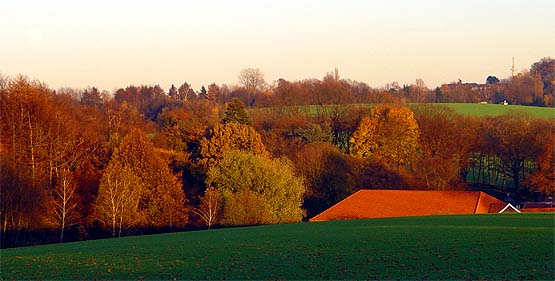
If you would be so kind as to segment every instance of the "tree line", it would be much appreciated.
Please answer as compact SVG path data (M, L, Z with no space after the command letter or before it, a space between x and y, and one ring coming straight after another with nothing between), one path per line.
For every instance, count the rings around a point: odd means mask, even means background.
M402 85L395 81L387 84L382 87L374 88L365 83L348 79L341 79L337 70L333 73L328 73L321 79L309 79L298 81L290 81L279 79L270 85L265 82L262 73L257 69L250 69L241 73L240 83L240 87L225 88L223 92L227 97L226 101L233 97L237 97L248 106L264 107L302 105L348 104L357 103L385 103L397 101L407 103L492 103L497 104L505 102L516 105L546 106L551 107L555 106L554 98L555 94L555 59L546 57L532 64L530 68L508 78L500 79L493 75L486 77L483 83L467 83L460 80L456 82L446 83L432 89L428 87L422 79L416 79L415 83Z
M338 73L326 75L325 79L294 82L280 81L275 89L265 85L262 73L254 68L240 73L240 87L233 88L212 84L196 93L187 82L165 91L160 86L131 86L117 90L113 95L91 88L83 90L66 89L52 90L43 83L20 76L14 78L0 77L1 132L0 137L0 207L1 241L3 247L39 243L180 230L199 227L263 224L296 222L313 216L361 188L454 190L489 189L502 194L508 192L519 198L529 199L535 190L552 196L555 188L554 148L555 126L551 120L536 119L520 114L481 118L462 116L445 107L424 104L407 106L407 99L390 90L378 91L357 83L339 79ZM355 102L373 102L373 107L347 105ZM315 104L314 112L292 105Z

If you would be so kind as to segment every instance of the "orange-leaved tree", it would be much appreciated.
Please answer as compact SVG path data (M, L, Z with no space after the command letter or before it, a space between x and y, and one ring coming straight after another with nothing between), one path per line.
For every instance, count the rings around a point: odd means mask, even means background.
M459 116L451 108L434 105L422 105L415 108L416 118L419 121L421 148L418 159L415 162L414 168L416 172L415 177L419 179L425 187L429 189L442 190L453 189L461 184L461 180L460 175L462 170L466 168L470 155L470 151L476 140L476 132L479 125L479 121L471 117Z
M321 212L352 194L356 186L356 178L355 171L349 160L354 157L343 153L336 147L329 143L317 142L305 145L294 154L292 158L296 166L298 173L303 176L306 184L306 192L304 198L304 206L309 218Z
M4 245L15 242L16 236L12 239L6 234L10 233L14 234L25 231L32 230L42 227L47 219L47 206L48 198L45 190L32 184L31 175L31 168L26 165L20 164L5 156L0 153L0 225L1 223L0 233L1 245Z
M539 141L543 143L541 152L536 161L539 169L534 173L532 175L528 183L529 187L534 190L540 191L547 195L555 195L555 141L554 143L555 135L555 125L552 123L548 125L537 124L542 127L542 135Z
M186 224L187 220L185 204L185 196L180 182L177 176L172 174L166 162L160 157L152 143L142 131L134 129L123 139L120 145L111 158L110 163L115 162L120 164L122 168L129 169L130 173L137 177L143 187L139 195L138 213L143 216L140 220L140 226L151 227L182 226Z
M524 185L530 175L527 171L526 165L536 160L538 156L542 153L542 133L546 127L535 125L539 121L529 116L518 113L510 113L505 115L483 119L481 126L483 142L483 147L482 149L496 156L499 160L498 167L506 177L512 179L512 184L515 192L519 192L523 191Z
M28 183L32 188L39 189L46 194L50 195L44 206L43 215L44 220L40 221L34 220L33 228L37 229L59 225L62 233L67 224L76 223L80 220L74 206L70 212L67 207L77 205L76 186L69 183L67 176L77 170L83 161L94 149L87 141L78 117L80 113L78 109L78 103L68 95L62 94L56 94L39 81L32 81L25 77L20 76L10 80L0 93L0 153L21 169L26 166L23 170L30 173L19 173L17 178L28 177ZM68 215L74 217L68 221Z

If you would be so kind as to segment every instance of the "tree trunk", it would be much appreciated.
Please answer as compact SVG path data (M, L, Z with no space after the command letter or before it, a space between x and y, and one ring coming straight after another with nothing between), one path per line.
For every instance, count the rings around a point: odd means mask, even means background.
M113 215L112 220L112 237L115 237L116 233L116 217L117 216Z
M33 136L33 131L32 127L31 120L30 112L26 112L28 113L28 121L29 135L29 139L31 158L31 166L32 168L31 175L33 187L35 184L35 173L36 175L35 168L36 168L35 161L34 147Z
M65 218L62 218L61 229L60 238L60 242L63 242L64 235L65 223Z
M513 177L512 175L513 181L513 186L515 190L515 191L517 194L520 188L520 168L517 166L513 166L512 171Z
M122 230L123 214L123 208L122 208L120 216L119 225L118 237L121 237Z

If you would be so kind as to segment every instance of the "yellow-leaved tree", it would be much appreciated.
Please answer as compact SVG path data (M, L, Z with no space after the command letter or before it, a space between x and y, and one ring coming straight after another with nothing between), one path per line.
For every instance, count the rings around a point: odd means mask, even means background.
M394 105L378 105L371 108L370 116L363 117L350 139L350 154L357 155L366 158L374 158L379 159L388 164L389 166L398 170L403 166L410 164L415 159L419 146L419 127L412 111L408 108L404 106Z
M139 200L144 191L144 187L139 178L130 168L125 166L117 160L113 160L106 168L99 187L98 194L94 204L94 208L96 217L103 225L110 226L114 238L116 235L121 236L123 230L141 224L144 217L139 208Z
M200 143L200 155L199 164L207 168L218 164L219 161L225 152L231 150L237 150L248 151L258 156L269 157L269 155L259 133L252 127L234 122L232 122L225 124L220 124L211 129L207 137L203 138Z
M243 225L300 222L304 213L301 208L305 187L301 178L295 175L292 163L287 158L270 159L244 151L231 150L224 153L218 165L212 167L208 170L206 182L207 186L214 186L222 196L223 212L221 216L221 225Z

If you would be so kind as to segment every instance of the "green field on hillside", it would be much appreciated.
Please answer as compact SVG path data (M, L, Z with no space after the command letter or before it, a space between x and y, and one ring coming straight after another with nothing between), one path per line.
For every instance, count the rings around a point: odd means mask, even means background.
M496 116L505 114L513 112L514 113L521 113L528 114L535 117L542 118L555 118L555 108L549 107L522 106L518 105L509 105L505 106L500 104L480 104L458 103L445 103L443 104L435 104L438 105L443 105L449 107L453 109L459 114L463 115L480 116Z
M554 213L546 214L530 214L443 216L342 221L234 228L111 239L1 250L0 280L22 279L253 279L512 279L552 279L555 273Z
M487 104L465 103L436 103L430 105L439 106L445 106L454 109L456 113L463 115L476 116L482 117L483 116L497 116L509 113L524 113L539 118L555 118L555 108L551 107L522 106L520 105L509 105L505 106L500 104ZM330 112L336 110L341 110L342 107L357 107L370 109L372 105L370 104L349 104L347 105L325 105L321 106L317 105L284 107L276 107L282 109L293 108L293 109L308 113L312 115L316 115L321 112ZM422 105L413 103L407 105L412 108ZM256 108L250 110L263 110L268 108Z

